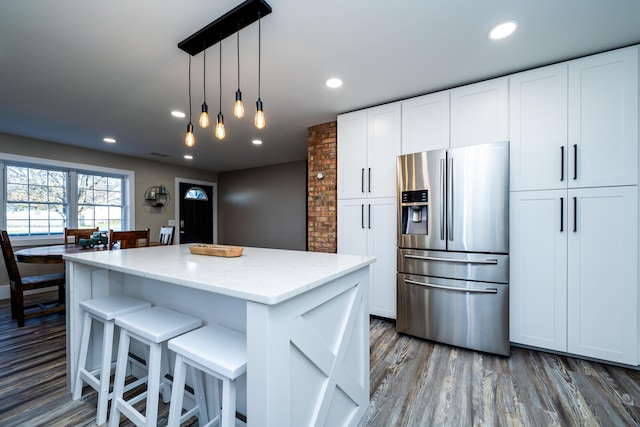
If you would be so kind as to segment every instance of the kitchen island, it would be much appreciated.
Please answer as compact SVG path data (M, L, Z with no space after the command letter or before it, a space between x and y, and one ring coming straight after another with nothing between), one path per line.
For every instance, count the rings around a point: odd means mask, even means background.
M107 295L127 295L201 318L205 324L218 323L246 333L248 353L246 383L242 380L238 386L237 411L246 416L248 426L316 426L357 425L367 409L369 398L369 331L368 300L369 266L376 259L372 257L254 248L245 248L242 257L226 258L191 254L186 244L144 248L65 255L67 278L67 387L72 390L82 327L82 312L78 305L81 301ZM97 359L94 348L93 359Z

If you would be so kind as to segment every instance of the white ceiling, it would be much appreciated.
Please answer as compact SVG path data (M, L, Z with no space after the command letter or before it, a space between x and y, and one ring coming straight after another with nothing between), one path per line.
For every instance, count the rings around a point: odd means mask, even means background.
M240 31L241 87L248 113L242 121L231 114L237 83L235 35L222 41L223 101L227 138L221 142L213 136L213 128L199 130L197 123L203 92L202 53L192 58L192 104L197 146L188 149L183 143L188 119L171 118L171 109L188 110L187 85L188 56L176 44L242 2L238 0L114 0L101 2L77 0L3 0L0 4L0 132L9 133L215 171L225 171L305 159L307 150L307 127L333 120L341 113L640 42L640 0L545 0L525 1L503 0L327 0L314 2L299 0L267 0L274 11L262 20L262 97L268 126L259 132L252 124L257 93L257 22ZM218 111L218 44L207 50L207 101L212 118ZM494 43L486 37L493 24L512 19L519 22L519 29L511 38ZM323 84L328 77L340 77L345 82L341 89L331 90ZM118 143L109 145L101 141L104 136L114 136ZM255 137L264 140L262 147L250 144ZM185 153L192 153L195 160L183 160Z

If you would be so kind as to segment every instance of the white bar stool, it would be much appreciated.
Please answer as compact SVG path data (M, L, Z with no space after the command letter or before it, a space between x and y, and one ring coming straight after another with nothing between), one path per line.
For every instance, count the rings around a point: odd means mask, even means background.
M170 339L200 327L202 323L200 319L190 316L162 307L154 307L116 318L116 325L121 328L120 338L109 427L118 427L121 413L138 426L144 426L155 427L157 422L160 387L162 386L163 401L168 402L169 394L169 385L165 375L168 371L168 363L166 357L162 358L162 350L163 344ZM130 343L132 338L148 346L149 350L149 356L147 362L147 390L128 400L123 399L127 362ZM146 398L146 411L144 416L132 406Z
M247 357L246 342L246 335L231 329L218 325L209 325L172 339L168 342L168 348L176 354L171 401L168 422L168 427L178 426L197 412L199 416L199 425L205 427L211 426L220 421L220 427L235 427L236 401L236 379L246 372ZM222 402L221 421L217 417L209 422L206 407L206 401L203 390L201 373L193 374L196 407L182 415L182 403L184 394L185 376L187 366L192 372L196 369L214 377L222 382ZM219 400L214 403L220 408Z
M110 296L84 301L79 304L80 308L84 311L84 324L81 339L80 350L72 399L77 401L82 395L82 389L85 382L98 392L98 397L96 423L100 425L106 422L108 401L111 396L109 391L112 362L112 353L115 318L122 315L149 308L151 304L145 301L125 296ZM100 366L91 371L86 369L86 365L93 319L103 324L102 350Z

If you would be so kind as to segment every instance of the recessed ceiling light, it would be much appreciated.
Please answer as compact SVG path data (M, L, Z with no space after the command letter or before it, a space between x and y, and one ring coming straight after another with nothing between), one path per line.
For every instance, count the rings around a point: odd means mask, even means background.
M326 81L326 85L330 88L337 88L343 85L343 81L337 78L331 78Z
M255 145L260 145L262 144L262 140L259 140L255 139L257 140L252 140L252 143Z
M174 110L175 111L171 111L171 115L178 118L182 118L186 117L186 114L180 111Z
M509 36L516 30L517 26L517 21L506 21L494 27L489 34L489 38L493 40L498 40Z
M189 154L185 155L184 156L183 155L184 159L191 160L193 159L193 156L191 155L187 155Z
M116 139L110 137L107 137L103 138L103 141L109 143L115 143L116 141Z

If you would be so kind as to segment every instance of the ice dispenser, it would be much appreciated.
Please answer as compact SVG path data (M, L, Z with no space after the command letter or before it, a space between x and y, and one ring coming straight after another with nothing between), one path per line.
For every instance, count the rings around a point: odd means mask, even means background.
M427 225L428 217L428 190L422 190L418 191L402 191L401 196L402 233L403 234L421 234L426 235L428 229Z

